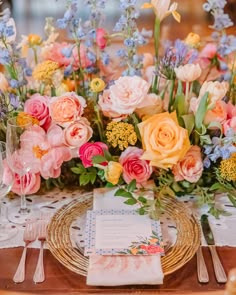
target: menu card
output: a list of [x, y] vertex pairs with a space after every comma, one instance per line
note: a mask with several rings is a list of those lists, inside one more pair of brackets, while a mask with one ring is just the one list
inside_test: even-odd
[[87, 213], [85, 233], [85, 255], [89, 256], [94, 254], [107, 255], [156, 255], [164, 252], [161, 235], [160, 224], [158, 220], [150, 219], [148, 215], [140, 215], [134, 210], [95, 210], [93, 211], [88, 211]]

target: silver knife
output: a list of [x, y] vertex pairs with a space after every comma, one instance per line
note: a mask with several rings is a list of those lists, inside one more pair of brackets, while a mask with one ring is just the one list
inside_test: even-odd
[[225, 273], [224, 269], [220, 260], [217, 252], [216, 249], [214, 238], [208, 219], [208, 216], [204, 214], [204, 215], [201, 216], [201, 224], [203, 233], [206, 241], [210, 250], [212, 258], [214, 268], [216, 279], [218, 283], [226, 283], [227, 281], [227, 277]]

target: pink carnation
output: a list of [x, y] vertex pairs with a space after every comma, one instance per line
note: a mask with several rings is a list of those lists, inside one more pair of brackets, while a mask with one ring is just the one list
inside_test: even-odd
[[[108, 149], [107, 145], [102, 142], [97, 142], [93, 143], [86, 143], [82, 145], [79, 149], [79, 156], [81, 160], [84, 167], [87, 168], [93, 166], [92, 159], [95, 156], [99, 155], [104, 156], [104, 150], [108, 150]], [[106, 163], [101, 163], [104, 164]]]
[[136, 181], [139, 186], [141, 185], [145, 185], [145, 184], [150, 177], [152, 173], [152, 168], [149, 164], [149, 161], [139, 159], [143, 154], [143, 150], [136, 147], [128, 147], [121, 155], [119, 159], [120, 164], [123, 166], [123, 177], [126, 183], [130, 183], [133, 179], [136, 179]]
[[227, 118], [223, 125], [224, 134], [226, 135], [226, 134], [229, 129], [233, 129], [236, 133], [236, 106], [232, 105], [232, 103], [228, 103], [227, 106]]

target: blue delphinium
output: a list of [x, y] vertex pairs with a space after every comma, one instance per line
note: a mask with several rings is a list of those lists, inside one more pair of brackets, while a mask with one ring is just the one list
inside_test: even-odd
[[147, 43], [147, 38], [145, 34], [146, 31], [139, 31], [137, 27], [136, 21], [139, 17], [139, 13], [136, 9], [136, 0], [120, 0], [120, 6], [122, 13], [120, 17], [113, 30], [115, 32], [114, 36], [119, 35], [123, 37], [124, 41], [124, 48], [117, 50], [117, 56], [121, 58], [120, 66], [127, 68], [123, 71], [123, 75], [127, 75], [132, 76], [137, 75], [141, 75], [142, 61], [142, 57], [137, 54], [137, 46], [143, 45]]
[[233, 129], [229, 129], [226, 133], [225, 137], [222, 138], [218, 137], [214, 137], [211, 139], [211, 143], [203, 146], [203, 151], [205, 155], [204, 162], [203, 160], [204, 167], [209, 168], [212, 164], [217, 162], [220, 158], [224, 160], [230, 158], [233, 153], [236, 153], [236, 145], [235, 147], [236, 141], [236, 133]]

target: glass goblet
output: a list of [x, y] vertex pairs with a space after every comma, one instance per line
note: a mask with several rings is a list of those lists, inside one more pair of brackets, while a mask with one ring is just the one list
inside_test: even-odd
[[5, 143], [0, 141], [0, 202], [0, 241], [2, 241], [7, 240], [11, 238], [16, 234], [17, 230], [10, 225], [7, 216], [6, 212], [7, 212], [5, 207], [2, 201], [1, 201], [9, 191], [10, 191], [14, 181], [14, 176], [12, 172], [8, 166], [6, 160], [6, 145]]
[[31, 118], [27, 117], [21, 117], [20, 119], [17, 117], [13, 117], [7, 120], [7, 125], [6, 142], [7, 160], [8, 164], [13, 172], [15, 173], [15, 177], [19, 179], [21, 191], [21, 202], [19, 211], [20, 215], [26, 215], [30, 213], [30, 209], [27, 207], [25, 193], [24, 184], [24, 180], [26, 175], [30, 170], [30, 162], [27, 157], [27, 151], [24, 147], [27, 143], [24, 138], [24, 132], [32, 126], [32, 122]]

